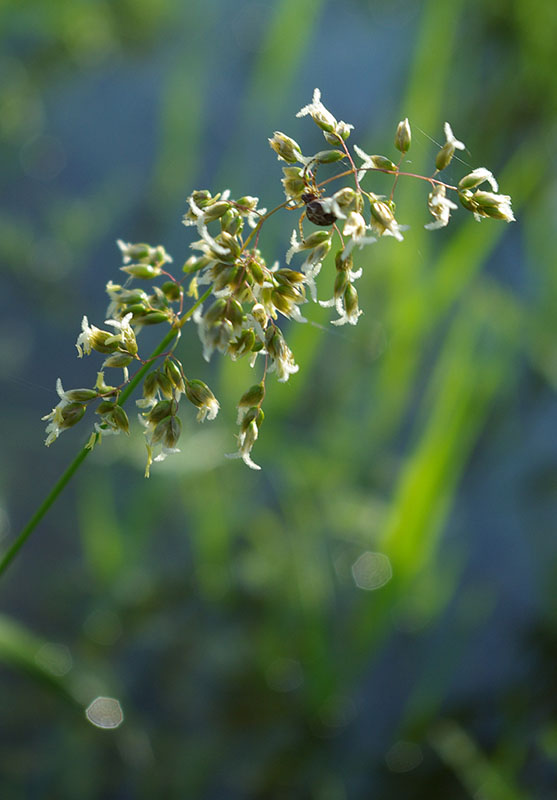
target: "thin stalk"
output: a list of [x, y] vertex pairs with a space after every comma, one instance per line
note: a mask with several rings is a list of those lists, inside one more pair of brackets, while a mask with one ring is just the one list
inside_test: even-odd
[[[458, 191], [458, 187], [434, 178], [404, 171], [375, 167], [361, 167], [358, 171], [364, 170], [367, 171], [375, 171], [393, 175], [398, 179], [399, 176], [403, 176], [410, 177], [426, 181], [432, 184], [442, 185], [451, 190]], [[353, 174], [352, 168], [350, 169], [319, 182], [318, 187], [320, 187], [330, 182], [349, 175]]]
[[261, 228], [265, 221], [274, 214], [281, 209], [286, 207], [289, 201], [287, 199], [286, 201], [277, 206], [270, 211], [263, 215], [257, 223], [256, 227], [251, 232], [243, 244], [242, 250], [243, 252], [252, 239], [256, 234], [258, 235]]
[[63, 474], [32, 517], [28, 523], [3, 555], [0, 561], [0, 576], [4, 572], [7, 567], [15, 557], [23, 545], [78, 469], [90, 452], [90, 449], [84, 447]]
[[[38, 508], [27, 524], [22, 530], [0, 559], [0, 576], [1, 576], [58, 497], [89, 454], [92, 448], [84, 447], [61, 476], [53, 488]], [[179, 324], [171, 329], [156, 348], [144, 364], [121, 393], [117, 402], [120, 406], [127, 400], [151, 366], [153, 362], [160, 354], [164, 352], [172, 341], [178, 334], [181, 327], [192, 315], [195, 310], [211, 293], [210, 287], [180, 320]]]
[[392, 203], [393, 200], [394, 194], [398, 180], [400, 172], [399, 173], [400, 167], [400, 166], [404, 158], [404, 154], [401, 154], [401, 156], [396, 166], [397, 173], [396, 173], [395, 177], [389, 198]]
[[337, 134], [337, 136], [344, 151], [350, 163], [352, 172], [354, 177], [356, 188], [361, 195], [362, 191], [358, 177], [358, 172], [355, 165], [350, 152], [344, 140], [341, 136]]

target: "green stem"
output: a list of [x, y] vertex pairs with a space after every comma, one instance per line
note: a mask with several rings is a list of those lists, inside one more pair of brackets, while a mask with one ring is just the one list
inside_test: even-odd
[[3, 555], [0, 561], [0, 576], [4, 572], [7, 567], [15, 557], [35, 528], [45, 515], [59, 495], [68, 483], [81, 464], [90, 453], [90, 449], [84, 447], [62, 475], [54, 487], [37, 510], [28, 523]]
[[252, 239], [259, 231], [265, 221], [279, 210], [283, 208], [287, 205], [289, 201], [287, 200], [274, 208], [261, 217], [257, 223], [256, 227], [253, 229], [243, 244], [242, 250], [243, 252]]
[[[0, 559], [0, 576], [1, 576], [34, 530], [84, 461], [91, 451], [91, 448], [84, 447], [62, 475], [53, 488], [31, 518], [28, 523], [22, 530]], [[173, 327], [155, 349], [149, 358], [121, 393], [117, 403], [121, 405], [126, 401], [137, 386], [145, 374], [151, 367], [154, 359], [166, 350], [168, 346], [177, 335], [181, 327], [192, 315], [195, 310], [210, 294], [213, 289], [209, 288], [180, 320], [179, 326]]]
[[336, 134], [345, 153], [350, 163], [352, 172], [354, 177], [356, 187], [360, 195], [362, 191], [359, 182], [357, 170], [349, 150], [343, 138], [338, 134]]

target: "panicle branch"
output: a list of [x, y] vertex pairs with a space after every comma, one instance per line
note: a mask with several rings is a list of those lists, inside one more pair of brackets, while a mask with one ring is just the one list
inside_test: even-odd
[[[78, 424], [94, 404], [96, 417], [87, 447], [93, 448], [104, 435], [130, 433], [130, 421], [122, 405], [136, 385], [142, 382], [142, 397], [136, 401], [145, 436], [147, 455], [146, 476], [152, 464], [177, 451], [183, 424], [179, 415], [182, 399], [194, 407], [199, 422], [214, 420], [220, 405], [206, 382], [190, 376], [175, 351], [182, 328], [189, 319], [196, 327], [206, 361], [217, 351], [234, 361], [246, 357], [253, 368], [262, 363], [261, 378], [239, 398], [236, 456], [252, 469], [261, 469], [251, 457], [264, 417], [263, 407], [267, 376], [274, 373], [280, 383], [288, 381], [299, 369], [280, 324], [283, 319], [305, 322], [301, 309], [310, 299], [337, 312], [333, 325], [356, 325], [362, 313], [355, 284], [363, 272], [353, 264], [360, 250], [386, 236], [402, 241], [406, 227], [397, 221], [394, 195], [400, 178], [409, 177], [428, 182], [427, 206], [433, 220], [424, 226], [430, 230], [446, 227], [457, 204], [446, 195], [451, 191], [476, 220], [488, 217], [509, 222], [514, 221], [510, 196], [502, 195], [493, 174], [482, 166], [465, 175], [455, 187], [437, 177], [466, 146], [455, 137], [449, 123], [444, 125], [445, 142], [435, 157], [435, 168], [430, 177], [400, 170], [413, 140], [408, 119], [398, 122], [394, 138], [397, 162], [385, 155], [370, 155], [355, 144], [352, 153], [347, 143], [354, 126], [338, 120], [324, 105], [317, 88], [311, 101], [296, 116], [313, 118], [329, 148], [305, 156], [296, 140], [277, 130], [268, 142], [283, 163], [281, 180], [286, 200], [270, 211], [259, 206], [259, 198], [248, 194], [233, 198], [229, 189], [214, 195], [207, 189], [195, 190], [188, 196], [183, 225], [194, 228], [197, 235], [179, 278], [168, 272], [172, 259], [162, 246], [117, 241], [123, 258], [124, 283], [107, 283], [109, 302], [104, 327], [95, 327], [84, 315], [76, 346], [80, 358], [95, 351], [105, 356], [92, 387], [65, 391], [59, 378], [56, 387], [60, 402], [46, 417], [47, 446], [53, 443], [63, 431]], [[258, 242], [266, 220], [282, 209], [301, 211], [285, 254], [285, 266], [267, 262]], [[158, 349], [148, 358], [141, 357], [137, 337], [145, 326], [166, 325], [168, 329]], [[319, 299], [317, 278], [336, 240], [331, 299]], [[372, 172], [393, 174], [393, 186], [388, 198], [361, 187]], [[348, 168], [318, 181], [316, 172], [344, 161]], [[106, 383], [105, 370], [122, 369], [122, 383]], [[325, 187], [333, 181], [342, 182], [333, 194], [325, 194]], [[129, 370], [138, 367], [137, 374], [130, 379]], [[490, 190], [480, 188], [486, 182]]]

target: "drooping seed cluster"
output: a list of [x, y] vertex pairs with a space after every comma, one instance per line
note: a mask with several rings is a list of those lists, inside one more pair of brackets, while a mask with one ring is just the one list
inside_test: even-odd
[[[356, 324], [361, 314], [355, 282], [362, 274], [362, 268], [354, 268], [355, 252], [387, 235], [401, 242], [405, 228], [395, 218], [394, 190], [401, 175], [420, 179], [429, 183], [428, 207], [434, 221], [424, 226], [430, 230], [447, 226], [456, 204], [447, 198], [447, 190], [455, 192], [462, 206], [479, 220], [485, 217], [514, 221], [510, 197], [498, 194], [498, 184], [490, 171], [479, 167], [463, 177], [456, 188], [440, 180], [437, 175], [449, 165], [456, 151], [465, 149], [463, 143], [456, 139], [449, 124], [445, 123], [445, 142], [435, 158], [435, 170], [430, 177], [401, 171], [401, 165], [411, 145], [411, 130], [407, 118], [397, 125], [394, 142], [399, 154], [397, 163], [383, 155], [369, 155], [356, 145], [353, 150], [362, 163], [357, 167], [346, 143], [354, 126], [338, 120], [326, 109], [316, 88], [312, 102], [298, 112], [298, 117], [311, 116], [331, 148], [306, 157], [295, 140], [279, 131], [268, 141], [280, 160], [286, 162], [281, 180], [287, 200], [268, 213], [251, 194], [233, 199], [229, 190], [213, 195], [207, 190], [196, 190], [188, 197], [184, 225], [195, 227], [199, 238], [190, 245], [195, 253], [183, 264], [184, 277], [179, 280], [167, 271], [172, 260], [163, 247], [119, 242], [127, 281], [122, 285], [109, 282], [106, 289], [110, 299], [105, 323], [112, 331], [95, 327], [84, 315], [76, 345], [79, 357], [95, 351], [106, 356], [93, 387], [64, 391], [60, 380], [56, 381], [60, 403], [43, 419], [47, 420], [47, 446], [64, 430], [77, 424], [96, 400], [96, 420], [87, 446], [92, 448], [105, 434], [129, 433], [129, 419], [121, 404], [141, 378], [144, 396], [136, 401], [144, 428], [147, 450], [147, 476], [152, 462], [177, 451], [182, 425], [177, 413], [182, 396], [198, 410], [198, 421], [215, 419], [220, 403], [203, 380], [187, 377], [185, 368], [173, 351], [183, 326], [190, 318], [196, 325], [206, 361], [216, 350], [234, 361], [246, 356], [253, 367], [262, 364], [261, 378], [243, 394], [238, 405], [237, 456], [253, 469], [260, 469], [250, 456], [262, 422], [267, 375], [274, 372], [281, 383], [299, 370], [279, 323], [282, 317], [305, 323], [300, 308], [309, 298], [318, 302], [317, 278], [336, 241], [331, 299], [318, 301], [324, 306], [334, 306], [338, 316], [333, 325]], [[285, 256], [286, 266], [268, 265], [258, 245], [264, 221], [281, 209], [302, 211]], [[170, 328], [154, 356], [142, 359], [136, 338], [141, 328], [166, 323]], [[374, 170], [394, 175], [394, 186], [389, 198], [362, 189], [362, 181]], [[106, 368], [122, 368], [123, 382], [115, 386], [105, 383]], [[337, 173], [318, 183], [317, 169], [336, 164]], [[333, 180], [343, 183], [334, 193], [326, 195], [323, 187]], [[138, 284], [161, 280], [147, 291]], [[290, 264], [301, 253], [303, 259], [295, 270]], [[136, 377], [129, 378], [129, 367], [138, 365]], [[492, 192], [478, 188], [487, 181]], [[306, 230], [303, 220], [319, 229]]]

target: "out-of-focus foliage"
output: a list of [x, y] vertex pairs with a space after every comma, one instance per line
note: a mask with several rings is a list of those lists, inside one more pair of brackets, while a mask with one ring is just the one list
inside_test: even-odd
[[[307, 123], [291, 119], [319, 85], [331, 110], [357, 125], [363, 149], [388, 153], [397, 120], [409, 116], [413, 124], [412, 163], [417, 172], [430, 162], [446, 118], [469, 148], [463, 160], [492, 166], [515, 206], [518, 222], [510, 226], [459, 220], [435, 237], [424, 230], [426, 188], [409, 183], [401, 187], [397, 218], [411, 225], [405, 240], [365, 251], [359, 293], [365, 315], [355, 330], [331, 330], [324, 309], [304, 307], [314, 323], [289, 331], [301, 373], [268, 393], [256, 475], [221, 455], [233, 451], [234, 403], [250, 382], [249, 366], [211, 363], [212, 385], [218, 386], [223, 418], [215, 429], [190, 423], [180, 454], [144, 482], [142, 442], [104, 442], [4, 577], [0, 626], [2, 798], [296, 797], [335, 800], [356, 797], [537, 799], [553, 797], [557, 759], [553, 674], [556, 654], [555, 436], [555, 130], [554, 48], [557, 10], [551, 0], [478, 2], [254, 2], [32, 2], [1, 5], [0, 116], [2, 191], [0, 218], [2, 396], [1, 536], [11, 538], [82, 443], [77, 436], [44, 451], [40, 418], [51, 407], [56, 376], [82, 376], [73, 347], [82, 314], [103, 321], [103, 283], [117, 275], [116, 238], [164, 243], [177, 261], [188, 256], [189, 238], [180, 224], [185, 196], [197, 185], [259, 195], [269, 207], [281, 201], [280, 170], [266, 140], [278, 126], [311, 139]], [[91, 727], [83, 712], [99, 694], [120, 700], [125, 722], [113, 731]], [[262, 240], [268, 259], [283, 259], [292, 227], [286, 213]], [[180, 353], [196, 374], [203, 370], [196, 334], [185, 330]], [[391, 190], [378, 179], [377, 193]]]

